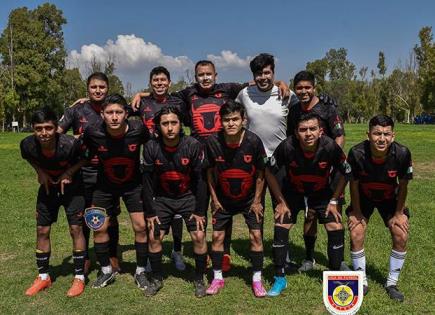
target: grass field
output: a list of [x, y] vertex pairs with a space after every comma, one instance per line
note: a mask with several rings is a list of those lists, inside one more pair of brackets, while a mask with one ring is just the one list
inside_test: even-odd
[[[232, 246], [233, 268], [226, 278], [226, 287], [218, 296], [196, 299], [193, 295], [193, 287], [190, 281], [193, 269], [192, 249], [184, 232], [184, 248], [188, 269], [183, 273], [175, 271], [168, 256], [164, 257], [165, 278], [164, 287], [154, 298], [145, 298], [133, 283], [134, 261], [133, 235], [126, 213], [121, 213], [121, 245], [124, 273], [118, 276], [114, 284], [99, 290], [88, 288], [82, 296], [74, 299], [67, 298], [65, 294], [72, 277], [71, 242], [68, 233], [65, 215], [61, 210], [58, 223], [53, 226], [52, 241], [51, 273], [55, 276], [56, 280], [50, 289], [31, 298], [24, 296], [24, 292], [34, 279], [36, 272], [34, 257], [35, 235], [35, 197], [37, 186], [36, 177], [32, 168], [20, 157], [19, 142], [26, 134], [0, 133], [0, 164], [3, 168], [0, 178], [1, 214], [0, 237], [0, 314], [28, 313], [61, 314], [86, 314], [90, 313], [111, 314], [133, 314], [137, 313], [160, 314], [322, 314], [326, 313], [322, 300], [321, 274], [327, 264], [326, 251], [326, 234], [321, 227], [316, 247], [317, 269], [311, 273], [287, 275], [289, 288], [278, 298], [255, 299], [250, 288], [250, 277], [248, 252], [249, 248], [247, 231], [241, 217], [236, 218]], [[435, 212], [435, 126], [420, 126], [398, 125], [396, 129], [398, 142], [408, 146], [413, 154], [414, 166], [414, 180], [410, 183], [408, 204], [411, 209], [411, 228], [408, 253], [399, 284], [405, 295], [405, 302], [401, 304], [391, 301], [382, 287], [388, 272], [388, 262], [391, 246], [390, 235], [377, 214], [372, 217], [367, 237], [366, 250], [370, 291], [360, 310], [360, 314], [424, 314], [435, 313], [435, 269], [434, 264]], [[270, 206], [266, 209], [265, 240], [265, 276], [267, 288], [271, 285], [273, 270], [271, 259], [271, 247], [272, 235], [271, 210]], [[293, 258], [299, 262], [303, 259], [304, 253], [301, 225], [299, 224], [291, 233]], [[347, 125], [347, 138], [346, 151], [354, 144], [364, 139], [366, 126], [361, 125]], [[350, 265], [350, 253], [346, 245], [345, 259]], [[170, 240], [165, 242], [165, 254], [170, 252]], [[94, 270], [90, 275], [90, 281], [94, 280], [97, 274]], [[346, 234], [346, 244], [350, 243]]]

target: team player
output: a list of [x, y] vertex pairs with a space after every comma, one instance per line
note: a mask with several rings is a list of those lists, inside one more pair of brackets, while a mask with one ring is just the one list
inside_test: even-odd
[[149, 255], [152, 271], [152, 277], [149, 285], [145, 290], [145, 296], [153, 296], [163, 287], [162, 264], [162, 241], [169, 228], [174, 216], [178, 214], [182, 216], [192, 239], [195, 258], [195, 271], [194, 284], [196, 298], [205, 296], [204, 274], [206, 269], [207, 257], [207, 246], [205, 236], [206, 221], [205, 212], [207, 208], [206, 185], [202, 175], [203, 171], [204, 150], [202, 145], [192, 137], [183, 135], [181, 113], [177, 107], [170, 105], [164, 107], [154, 116], [154, 121], [159, 137], [150, 140], [145, 146], [143, 154], [144, 162], [144, 172], [143, 177], [144, 181], [143, 199], [146, 205], [145, 212], [149, 229]]
[[[101, 105], [108, 93], [109, 83], [107, 76], [103, 73], [99, 72], [95, 72], [90, 75], [87, 80], [87, 90], [89, 99], [84, 100], [82, 106], [75, 106], [67, 108], [59, 121], [58, 132], [65, 133], [72, 129], [74, 136], [79, 137], [88, 126], [96, 126], [102, 123], [101, 110]], [[97, 181], [98, 157], [91, 160], [89, 165], [83, 167], [81, 171], [82, 175], [82, 180], [84, 187], [85, 204], [86, 208], [90, 207], [92, 203], [92, 195]], [[109, 237], [110, 257], [110, 261], [114, 271], [119, 273], [120, 269], [119, 260], [117, 256], [119, 237], [119, 227], [117, 217], [120, 210], [119, 205], [109, 223], [108, 231]], [[85, 275], [89, 272], [90, 262], [88, 253], [90, 230], [84, 223], [83, 231], [86, 241]]]
[[[99, 162], [96, 187], [93, 193], [92, 201], [93, 206], [103, 208], [111, 219], [116, 213], [121, 196], [129, 213], [135, 236], [136, 261], [137, 265], [134, 278], [139, 288], [146, 289], [148, 282], [145, 271], [148, 249], [147, 237], [142, 198], [142, 190], [140, 170], [140, 146], [149, 139], [149, 132], [141, 121], [127, 121], [127, 104], [124, 98], [117, 94], [107, 96], [101, 106], [101, 114], [103, 121], [99, 126], [86, 128], [83, 137], [83, 141], [88, 159], [98, 156]], [[101, 267], [101, 271], [93, 285], [94, 289], [104, 287], [114, 280], [115, 274], [109, 260], [110, 251], [108, 229], [110, 219], [105, 221], [101, 228], [94, 232], [94, 246], [97, 259]]]
[[352, 178], [350, 182], [351, 204], [347, 211], [351, 242], [351, 256], [354, 269], [364, 271], [364, 294], [369, 290], [366, 275], [366, 261], [364, 249], [365, 232], [370, 218], [375, 208], [377, 208], [386, 226], [390, 231], [393, 243], [390, 258], [389, 272], [385, 287], [390, 298], [401, 302], [405, 299], [403, 293], [398, 290], [397, 282], [405, 260], [409, 228], [409, 211], [406, 205], [408, 181], [412, 179], [413, 171], [410, 151], [404, 146], [394, 141], [395, 136], [393, 120], [389, 116], [377, 115], [369, 121], [368, 139], [351, 148], [348, 157], [348, 161], [352, 168]]
[[30, 163], [37, 173], [40, 186], [38, 192], [36, 204], [37, 237], [36, 252], [36, 259], [39, 275], [25, 294], [31, 296], [51, 286], [52, 282], [49, 273], [49, 262], [51, 251], [50, 233], [52, 224], [57, 221], [59, 207], [64, 206], [73, 243], [73, 262], [75, 276], [71, 287], [67, 293], [68, 297], [79, 296], [85, 289], [84, 274], [85, 240], [82, 231], [82, 216], [85, 204], [81, 188], [80, 177], [77, 172], [82, 164], [78, 164], [80, 154], [80, 144], [74, 137], [56, 133], [57, 125], [57, 116], [49, 109], [45, 108], [34, 112], [32, 118], [33, 135], [29, 136], [22, 140], [20, 145], [22, 157]]
[[206, 293], [212, 295], [217, 294], [224, 286], [224, 281], [222, 273], [222, 263], [224, 252], [223, 244], [225, 235], [225, 226], [234, 215], [242, 213], [249, 230], [250, 242], [250, 253], [253, 271], [252, 282], [252, 288], [256, 297], [263, 297], [267, 295], [262, 282], [263, 257], [264, 257], [262, 237], [264, 205], [263, 201], [264, 177], [264, 171], [266, 159], [263, 143], [259, 137], [242, 126], [245, 118], [245, 108], [239, 103], [229, 100], [220, 108], [220, 114], [223, 130], [207, 139], [207, 153], [208, 165], [207, 178], [211, 199], [213, 230], [213, 235], [211, 256], [212, 260], [214, 277]]
[[[351, 169], [346, 162], [344, 153], [338, 144], [326, 136], [321, 136], [320, 118], [315, 113], [309, 113], [300, 117], [294, 135], [289, 137], [279, 145], [270, 161], [271, 169], [285, 168], [286, 178], [281, 189], [271, 171], [266, 170], [266, 177], [276, 199], [280, 201], [275, 211], [275, 224], [273, 246], [273, 256], [275, 267], [275, 281], [268, 295], [277, 297], [287, 286], [284, 271], [285, 261], [289, 237], [289, 231], [296, 222], [297, 216], [300, 210], [307, 212], [314, 212], [320, 223], [324, 224], [328, 237], [327, 251], [330, 270], [339, 270], [343, 260], [344, 248], [344, 230], [341, 221], [341, 215], [337, 208], [338, 200], [346, 184], [344, 175], [349, 175]], [[337, 169], [339, 173], [339, 181], [333, 192], [329, 184], [332, 169]]]
[[[292, 134], [296, 128], [297, 123], [301, 115], [308, 113], [316, 113], [320, 118], [322, 133], [333, 139], [342, 148], [344, 147], [345, 135], [343, 122], [332, 99], [328, 98], [326, 99], [316, 96], [315, 75], [308, 71], [299, 71], [294, 78], [294, 90], [300, 102], [290, 108], [288, 118], [288, 135]], [[306, 252], [306, 256], [299, 269], [301, 273], [313, 269], [315, 264], [314, 253], [315, 243], [317, 235], [317, 224], [316, 219], [311, 213], [307, 213], [304, 224], [304, 240]], [[331, 182], [333, 190], [337, 186], [339, 175], [334, 171]], [[344, 198], [340, 195], [338, 207], [340, 213]]]

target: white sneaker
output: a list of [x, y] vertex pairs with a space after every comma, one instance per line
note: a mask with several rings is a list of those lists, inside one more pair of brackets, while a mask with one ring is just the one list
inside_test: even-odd
[[181, 252], [173, 251], [172, 252], [171, 256], [175, 266], [177, 270], [182, 271], [184, 271], [186, 268], [186, 266], [184, 262], [183, 256]]
[[314, 269], [315, 262], [314, 258], [313, 261], [309, 260], [303, 260], [302, 264], [301, 265], [298, 270], [300, 273], [309, 271]]

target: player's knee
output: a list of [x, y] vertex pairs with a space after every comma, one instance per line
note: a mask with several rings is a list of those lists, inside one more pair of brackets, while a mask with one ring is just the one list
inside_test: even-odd
[[261, 231], [259, 230], [250, 230], [250, 238], [252, 246], [258, 249], [258, 250], [262, 248], [263, 244]]
[[82, 226], [78, 225], [70, 225], [69, 229], [71, 237], [75, 239], [78, 239], [82, 234]]
[[37, 226], [37, 237], [40, 238], [49, 238], [50, 232], [50, 226]]
[[393, 242], [393, 246], [397, 248], [405, 248], [408, 238], [408, 233], [405, 232], [401, 229], [396, 226], [393, 226], [391, 229], [392, 238]]
[[327, 231], [334, 231], [343, 230], [344, 228], [342, 224], [342, 223], [333, 222], [329, 222], [325, 224], [325, 227]]
[[365, 235], [365, 226], [364, 228], [362, 224], [359, 224], [351, 230], [350, 231], [349, 235], [350, 233], [351, 242], [356, 245], [359, 245], [364, 243]]

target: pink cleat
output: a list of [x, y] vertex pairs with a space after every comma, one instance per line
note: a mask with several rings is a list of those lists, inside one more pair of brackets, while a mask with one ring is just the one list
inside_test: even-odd
[[211, 284], [206, 291], [207, 294], [210, 295], [214, 295], [218, 294], [221, 289], [223, 289], [224, 285], [224, 280], [214, 279], [213, 279]]
[[260, 297], [258, 298], [264, 297], [268, 294], [267, 293], [263, 285], [262, 281], [255, 281], [252, 283], [252, 287], [255, 297]]

